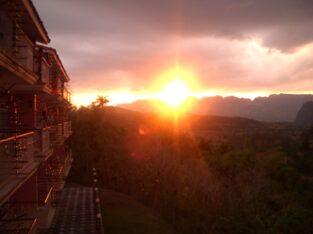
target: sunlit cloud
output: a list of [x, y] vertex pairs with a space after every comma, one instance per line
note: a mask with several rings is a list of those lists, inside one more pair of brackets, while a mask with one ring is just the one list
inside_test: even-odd
[[271, 0], [230, 2], [218, 1], [163, 1], [140, 1], [139, 5], [131, 1], [104, 1], [96, 0], [91, 3], [82, 0], [56, 1], [44, 1], [34, 0], [36, 5], [50, 34], [53, 44], [57, 48], [70, 76], [73, 93], [73, 100], [78, 100], [81, 95], [84, 103], [96, 95], [111, 96], [111, 103], [127, 102], [151, 97], [156, 90], [155, 83], [159, 81], [160, 75], [174, 68], [178, 60], [182, 68], [191, 70], [198, 85], [190, 90], [191, 94], [196, 97], [219, 95], [233, 95], [253, 98], [259, 95], [268, 95], [272, 93], [312, 93], [313, 61], [313, 31], [308, 29], [313, 28], [312, 1], [306, 0], [296, 3], [290, 0], [269, 1]]

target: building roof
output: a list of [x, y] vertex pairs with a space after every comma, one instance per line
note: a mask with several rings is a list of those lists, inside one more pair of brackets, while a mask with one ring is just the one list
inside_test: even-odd
[[61, 73], [62, 77], [65, 82], [68, 82], [70, 79], [65, 69], [59, 56], [57, 52], [54, 48], [39, 44], [37, 46], [43, 50], [43, 53], [47, 54], [52, 61], [57, 66]]
[[1, 1], [1, 8], [5, 10], [9, 17], [17, 23], [27, 35], [31, 39], [34, 41], [37, 41], [41, 43], [47, 44], [51, 41], [41, 19], [36, 9], [31, 0], [11, 0], [9, 1]]
[[48, 33], [36, 9], [31, 0], [24, 0], [20, 1], [22, 2], [26, 10], [27, 10], [29, 19], [27, 20], [33, 25], [26, 27], [30, 24], [25, 24], [25, 30], [29, 31], [32, 35], [33, 36], [35, 37], [36, 41], [47, 44], [48, 43], [50, 42], [50, 37], [49, 39]]

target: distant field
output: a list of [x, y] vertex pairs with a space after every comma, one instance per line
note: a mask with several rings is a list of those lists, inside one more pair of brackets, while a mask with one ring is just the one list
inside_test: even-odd
[[103, 217], [105, 233], [108, 234], [172, 234], [174, 233], [171, 229], [169, 225], [164, 221], [156, 214], [152, 210], [148, 209], [139, 203], [135, 201], [130, 197], [114, 191], [110, 190], [101, 190], [102, 213]]

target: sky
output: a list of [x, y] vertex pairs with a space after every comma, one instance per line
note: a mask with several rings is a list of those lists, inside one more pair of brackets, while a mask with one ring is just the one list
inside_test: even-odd
[[70, 86], [74, 104], [87, 104], [98, 95], [108, 96], [112, 103], [131, 102], [137, 99], [146, 98], [155, 91], [158, 79], [178, 66], [192, 76], [195, 84], [193, 88], [194, 94], [199, 97], [214, 95], [234, 95], [253, 98], [274, 93], [313, 93], [313, 0], [149, 0], [33, 0], [51, 39], [51, 46], [56, 48], [71, 78]]

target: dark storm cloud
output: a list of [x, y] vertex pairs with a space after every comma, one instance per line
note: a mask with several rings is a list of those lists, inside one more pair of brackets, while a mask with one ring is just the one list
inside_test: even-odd
[[223, 37], [238, 38], [254, 36], [260, 36], [268, 46], [284, 50], [290, 50], [313, 40], [313, 0], [307, 0], [195, 0], [159, 0], [155, 1], [139, 0], [107, 0], [103, 1], [99, 0], [59, 0], [49, 1], [37, 0], [40, 11], [48, 23], [50, 29], [57, 33], [66, 34], [78, 34], [101, 35], [105, 37], [126, 38], [131, 41], [136, 40], [152, 40], [160, 36], [180, 35], [187, 36], [195, 36], [214, 35]]

